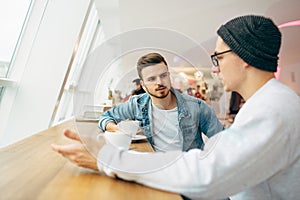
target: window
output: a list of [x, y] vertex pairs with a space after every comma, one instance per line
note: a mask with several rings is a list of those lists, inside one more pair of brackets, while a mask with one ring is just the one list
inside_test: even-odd
[[8, 1], [0, 1], [0, 24], [1, 28], [0, 35], [0, 42], [1, 46], [0, 55], [0, 103], [1, 101], [2, 94], [6, 86], [11, 86], [14, 84], [12, 80], [9, 79], [9, 72], [13, 58], [15, 52], [18, 45], [19, 38], [21, 37], [22, 30], [26, 21], [26, 19], [32, 3], [32, 0], [21, 0], [23, 1], [15, 0]]
[[84, 62], [87, 56], [99, 43], [103, 42], [104, 35], [100, 21], [98, 17], [98, 13], [94, 3], [93, 3], [90, 9], [87, 14], [87, 18], [86, 22], [84, 22], [82, 35], [76, 51], [74, 59], [70, 63], [70, 72], [67, 76], [66, 83], [62, 86], [64, 86], [62, 96], [58, 100], [58, 105], [54, 112], [51, 120], [50, 125], [53, 125], [69, 117], [73, 116], [73, 98], [74, 92], [77, 88], [77, 82], [80, 77]]

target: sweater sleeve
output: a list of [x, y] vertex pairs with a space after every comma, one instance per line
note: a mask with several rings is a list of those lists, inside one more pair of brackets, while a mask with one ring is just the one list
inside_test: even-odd
[[279, 171], [286, 163], [285, 155], [287, 154], [286, 145], [288, 138], [287, 134], [277, 134], [284, 130], [284, 125], [280, 120], [274, 121], [277, 118], [265, 118], [275, 113], [256, 112], [254, 117], [249, 116], [245, 125], [229, 128], [209, 139], [204, 150], [194, 149], [187, 152], [145, 153], [134, 153], [118, 150], [106, 145], [98, 154], [98, 168], [111, 176], [117, 176], [123, 179], [137, 182], [151, 187], [178, 193], [182, 194], [190, 198], [218, 199], [225, 198], [258, 184], [267, 179]]

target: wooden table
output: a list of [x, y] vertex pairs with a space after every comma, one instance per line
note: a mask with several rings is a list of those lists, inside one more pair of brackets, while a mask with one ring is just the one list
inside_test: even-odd
[[[62, 131], [66, 128], [75, 127], [75, 120], [70, 120], [29, 137], [19, 142], [0, 149], [0, 199], [3, 200], [49, 200], [91, 200], [95, 199], [112, 200], [131, 199], [129, 200], [139, 199], [171, 200], [181, 199], [180, 195], [154, 189], [131, 182], [109, 178], [94, 171], [77, 167], [55, 152], [51, 149], [50, 144], [54, 143], [63, 144], [71, 141], [63, 137]], [[151, 151], [151, 147], [146, 141], [133, 144], [137, 151]], [[76, 126], [83, 128], [96, 127], [97, 123], [87, 122], [76, 122]]]

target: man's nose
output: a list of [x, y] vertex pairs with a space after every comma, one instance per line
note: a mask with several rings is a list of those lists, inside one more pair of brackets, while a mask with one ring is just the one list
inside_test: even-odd
[[161, 84], [162, 83], [162, 79], [159, 77], [157, 77], [156, 82], [156, 84]]

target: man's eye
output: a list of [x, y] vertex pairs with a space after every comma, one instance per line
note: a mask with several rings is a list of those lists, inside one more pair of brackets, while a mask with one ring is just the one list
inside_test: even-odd
[[148, 81], [152, 82], [156, 80], [155, 79], [154, 77], [150, 77], [149, 79], [148, 77]]
[[165, 73], [160, 76], [162, 78], [163, 78], [167, 77], [167, 73]]

